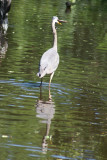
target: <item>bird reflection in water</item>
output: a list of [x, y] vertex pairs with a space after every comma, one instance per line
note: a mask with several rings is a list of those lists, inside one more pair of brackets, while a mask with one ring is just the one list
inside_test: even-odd
[[40, 98], [37, 102], [36, 107], [36, 114], [37, 112], [36, 117], [37, 117], [43, 120], [41, 120], [41, 123], [45, 123], [46, 125], [46, 132], [43, 138], [42, 143], [42, 150], [44, 154], [47, 152], [48, 147], [48, 143], [51, 142], [52, 138], [52, 137], [53, 136], [49, 135], [51, 124], [51, 120], [53, 119], [55, 112], [55, 105], [53, 101], [52, 100], [52, 99], [47, 101], [43, 101], [42, 98], [42, 92], [40, 89]]
[[0, 64], [3, 58], [5, 58], [6, 53], [8, 48], [8, 44], [6, 39], [6, 35], [5, 37], [8, 27], [8, 12], [10, 11], [11, 5], [11, 1], [13, 0], [0, 0]]
[[71, 2], [67, 1], [69, 2], [64, 3], [66, 4], [66, 8], [65, 13], [70, 13], [71, 11]]
[[13, 0], [0, 0], [0, 27], [3, 28], [5, 34], [7, 32], [8, 26], [8, 12], [10, 11], [11, 5], [11, 1]]
[[4, 59], [8, 48], [8, 43], [6, 39], [6, 37], [3, 32], [2, 27], [0, 30], [0, 62], [1, 64], [3, 57]]
[[77, 3], [68, 1], [64, 4], [66, 5], [65, 13], [70, 13], [71, 11], [71, 7]]

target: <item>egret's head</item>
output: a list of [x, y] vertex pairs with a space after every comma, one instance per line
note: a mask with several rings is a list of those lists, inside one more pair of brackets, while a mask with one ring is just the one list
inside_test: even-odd
[[53, 16], [52, 21], [55, 23], [62, 24], [62, 22], [66, 23], [68, 21], [63, 20], [59, 20], [57, 16]]
[[57, 16], [53, 16], [52, 21], [55, 23], [61, 24], [59, 21], [59, 20]]

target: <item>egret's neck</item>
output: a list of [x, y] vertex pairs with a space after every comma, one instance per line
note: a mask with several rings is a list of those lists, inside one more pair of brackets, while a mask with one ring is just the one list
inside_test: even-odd
[[52, 22], [53, 37], [54, 38], [53, 43], [53, 47], [57, 52], [57, 34], [55, 26], [55, 22]]

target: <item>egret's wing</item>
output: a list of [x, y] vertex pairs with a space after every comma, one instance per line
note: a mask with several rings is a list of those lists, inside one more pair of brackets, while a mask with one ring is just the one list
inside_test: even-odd
[[45, 74], [50, 74], [55, 71], [59, 63], [59, 56], [55, 49], [53, 48], [50, 49], [43, 54], [40, 61], [39, 71], [41, 75], [42, 78]]

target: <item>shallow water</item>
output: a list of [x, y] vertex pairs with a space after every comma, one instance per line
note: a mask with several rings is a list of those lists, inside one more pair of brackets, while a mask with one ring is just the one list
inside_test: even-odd
[[[69, 159], [76, 160], [82, 159], [86, 160], [107, 160], [107, 77], [107, 67], [106, 63], [107, 59], [107, 9], [106, 11], [107, 1], [87, 1], [83, 0], [80, 2], [77, 1], [76, 5], [72, 6], [71, 12], [66, 13], [65, 1], [37, 1], [31, 0], [30, 5], [28, 0], [24, 1], [21, 7], [21, 1], [16, 0], [12, 2], [12, 6], [9, 15], [9, 26], [6, 35], [0, 32], [1, 39], [0, 42], [1, 46], [0, 51], [0, 132], [0, 159], [17, 160], [23, 159], [27, 160], [32, 159], [43, 159], [56, 160], [60, 159], [69, 160]], [[40, 80], [36, 75], [40, 58], [45, 51], [52, 46], [52, 41], [51, 20], [53, 15], [57, 15], [61, 19], [67, 20], [67, 23], [59, 26], [57, 24], [58, 40], [58, 52], [60, 56], [60, 64], [53, 78], [51, 86], [51, 92], [52, 100], [48, 101], [49, 95], [48, 84], [49, 80], [49, 76], [46, 76], [43, 80], [43, 85], [40, 89]]]

